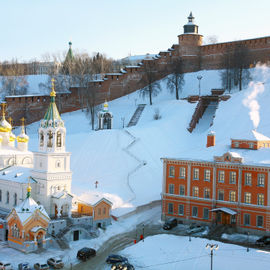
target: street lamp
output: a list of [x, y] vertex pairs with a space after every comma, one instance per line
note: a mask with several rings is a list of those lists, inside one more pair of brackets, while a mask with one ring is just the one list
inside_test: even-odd
[[213, 250], [218, 250], [219, 246], [216, 244], [209, 244], [209, 242], [206, 246], [206, 249], [210, 248], [211, 254], [210, 252], [211, 258], [211, 270], [213, 269]]
[[122, 127], [124, 128], [125, 117], [121, 117], [122, 123]]
[[200, 82], [203, 77], [200, 75], [198, 75], [197, 78], [199, 82], [199, 96], [201, 96], [201, 91]]
[[249, 252], [249, 232], [247, 232], [247, 252]]

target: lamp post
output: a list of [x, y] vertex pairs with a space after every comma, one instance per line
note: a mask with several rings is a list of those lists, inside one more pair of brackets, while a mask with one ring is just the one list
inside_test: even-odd
[[247, 252], [249, 252], [249, 232], [247, 232]]
[[121, 117], [122, 123], [122, 127], [124, 128], [125, 117]]
[[199, 96], [201, 96], [201, 91], [200, 82], [203, 77], [200, 75], [198, 75], [197, 78], [199, 82]]
[[214, 248], [216, 250], [220, 247], [216, 244], [209, 244], [209, 242], [206, 246], [206, 249], [210, 248], [211, 254], [210, 252], [211, 258], [211, 268], [210, 269], [212, 270], [213, 268], [213, 252]]

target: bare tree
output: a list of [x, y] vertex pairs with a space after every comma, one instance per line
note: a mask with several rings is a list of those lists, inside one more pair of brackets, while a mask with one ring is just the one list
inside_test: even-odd
[[184, 79], [183, 66], [182, 61], [180, 58], [178, 59], [173, 60], [172, 65], [172, 73], [168, 78], [167, 82], [167, 86], [171, 93], [174, 93], [175, 91], [176, 99], [179, 100], [179, 92], [180, 94], [182, 92], [182, 88], [185, 82]]
[[151, 60], [145, 60], [143, 61], [142, 72], [143, 74], [141, 80], [140, 79], [140, 84], [144, 86], [140, 91], [140, 94], [144, 99], [146, 95], [147, 96], [149, 97], [149, 104], [152, 105], [152, 96], [156, 96], [160, 93], [161, 89], [160, 84], [158, 80], [158, 73], [155, 61]]
[[248, 49], [244, 44], [238, 43], [232, 47], [228, 47], [224, 53], [222, 60], [222, 66], [224, 66], [224, 70], [220, 72], [223, 87], [231, 92], [232, 88], [238, 87], [239, 91], [241, 91], [244, 85], [245, 87], [251, 79], [250, 70], [249, 72], [250, 54]]
[[27, 93], [28, 85], [27, 78], [28, 77], [24, 75], [25, 73], [25, 65], [21, 64], [15, 59], [13, 61], [7, 62], [2, 63], [0, 68], [2, 89], [4, 95], [23, 95]]

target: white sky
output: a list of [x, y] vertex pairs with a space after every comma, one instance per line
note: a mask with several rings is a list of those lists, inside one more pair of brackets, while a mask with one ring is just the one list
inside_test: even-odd
[[72, 40], [74, 49], [90, 53], [99, 51], [113, 58], [121, 58], [131, 54], [157, 53], [161, 50], [165, 50], [178, 41], [176, 36], [183, 32], [183, 26], [187, 21], [187, 16], [191, 10], [195, 16], [196, 22], [199, 26], [199, 32], [205, 36], [217, 35], [220, 41], [228, 41], [238, 39], [249, 38], [269, 35], [268, 22], [268, 12], [270, 8], [270, 2], [266, 0], [255, 1], [247, 0], [231, 0], [221, 1], [207, 0], [203, 1], [195, 0], [191, 1], [169, 0], [135, 0], [131, 1], [123, 0], [56, 0], [30, 0], [26, 1], [16, 0], [8, 1], [0, 0], [1, 47], [0, 54], [0, 61], [16, 58], [20, 60], [40, 59], [45, 52], [54, 53], [68, 49], [68, 40]]

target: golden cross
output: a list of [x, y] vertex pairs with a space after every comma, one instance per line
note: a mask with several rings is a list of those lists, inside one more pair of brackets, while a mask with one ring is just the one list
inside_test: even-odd
[[13, 121], [12, 117], [9, 117], [8, 119], [10, 124], [12, 125], [12, 119]]
[[24, 126], [25, 122], [25, 118], [23, 117], [22, 116], [21, 121], [22, 126]]
[[1, 103], [2, 111], [2, 115], [4, 119], [5, 116], [5, 107], [7, 106], [6, 103]]
[[51, 79], [52, 85], [52, 90], [54, 93], [55, 89], [55, 79], [53, 78]]

